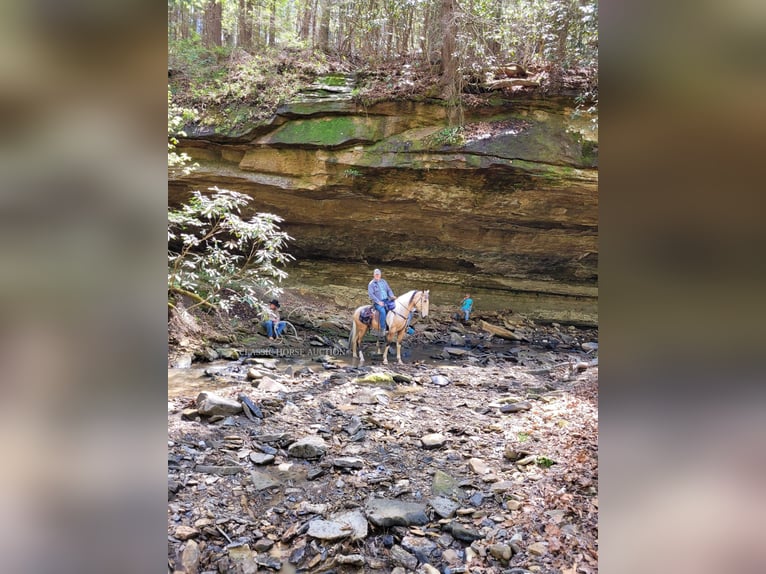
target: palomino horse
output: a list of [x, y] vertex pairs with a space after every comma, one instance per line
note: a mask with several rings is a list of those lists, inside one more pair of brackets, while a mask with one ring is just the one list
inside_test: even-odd
[[[383, 363], [388, 364], [388, 351], [392, 342], [396, 340], [398, 363], [402, 364], [401, 353], [401, 342], [405, 334], [410, 313], [416, 308], [422, 317], [428, 316], [429, 306], [429, 290], [422, 291], [412, 290], [395, 299], [395, 308], [386, 314], [386, 322], [389, 328], [386, 338], [386, 343], [383, 356]], [[370, 305], [358, 307], [353, 313], [351, 332], [349, 338], [349, 344], [352, 350], [352, 357], [357, 358], [357, 350], [360, 363], [365, 361], [361, 348], [361, 341], [369, 328], [379, 330], [378, 313], [374, 313], [372, 325], [369, 326], [361, 321], [360, 316], [362, 311]]]

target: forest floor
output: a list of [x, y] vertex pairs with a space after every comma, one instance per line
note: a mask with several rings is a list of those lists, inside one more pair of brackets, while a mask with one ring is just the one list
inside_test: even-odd
[[[169, 363], [185, 368], [169, 368], [168, 429], [168, 572], [392, 572], [589, 574], [598, 570], [598, 330], [535, 323], [510, 311], [474, 316], [468, 324], [450, 318], [452, 310], [432, 307], [428, 317], [414, 319], [415, 334], [405, 338], [404, 364], [383, 364], [373, 342], [366, 343], [366, 363], [354, 364], [346, 347], [348, 311], [325, 299], [287, 290], [279, 300], [295, 332], [275, 343], [258, 333], [260, 319], [242, 309], [222, 323], [200, 330], [171, 321]], [[512, 329], [523, 341], [502, 340], [479, 328], [481, 320]]]

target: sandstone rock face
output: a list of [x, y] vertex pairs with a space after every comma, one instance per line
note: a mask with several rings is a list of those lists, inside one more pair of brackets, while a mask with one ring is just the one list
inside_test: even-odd
[[573, 101], [532, 99], [488, 100], [485, 106], [465, 110], [465, 131], [460, 139], [447, 129], [444, 107], [435, 104], [384, 102], [364, 108], [341, 93], [335, 98], [295, 102], [282, 107], [273, 121], [260, 124], [248, 140], [240, 134], [203, 134], [183, 140], [179, 150], [189, 153], [201, 166], [190, 176], [169, 182], [169, 202], [174, 206], [185, 199], [190, 190], [219, 186], [252, 195], [251, 210], [275, 212], [284, 218], [283, 228], [294, 238], [289, 251], [298, 258], [402, 265], [445, 272], [458, 271], [480, 276], [529, 280], [557, 286], [551, 292], [561, 292], [561, 285], [594, 288], [597, 284], [598, 242], [598, 197], [597, 136], [588, 117], [574, 117]]

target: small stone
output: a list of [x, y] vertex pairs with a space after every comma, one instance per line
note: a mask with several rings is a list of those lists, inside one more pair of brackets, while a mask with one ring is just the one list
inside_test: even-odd
[[450, 380], [446, 377], [442, 375], [432, 375], [430, 378], [431, 382], [435, 385], [440, 386], [446, 386], [450, 384]]
[[280, 485], [280, 482], [276, 480], [269, 475], [262, 471], [252, 470], [250, 474], [251, 481], [256, 491], [264, 490], [275, 487]]
[[318, 519], [309, 523], [309, 527], [307, 532], [308, 536], [322, 540], [333, 541], [348, 537], [352, 533], [352, 529], [348, 524], [337, 522]]
[[356, 566], [364, 566], [365, 561], [364, 557], [360, 554], [353, 554], [349, 555], [340, 555], [336, 557], [337, 564]]
[[186, 420], [190, 420], [199, 419], [199, 411], [195, 408], [188, 408], [182, 410], [182, 419]]
[[495, 558], [499, 560], [505, 561], [509, 561], [512, 555], [512, 551], [509, 545], [502, 544], [491, 544], [488, 548], [491, 555]]
[[545, 543], [541, 542], [537, 542], [528, 546], [527, 551], [534, 555], [540, 556], [544, 555], [547, 551]]
[[258, 390], [261, 391], [271, 393], [285, 393], [289, 392], [289, 388], [283, 384], [267, 376], [264, 376], [257, 385]]
[[465, 527], [460, 524], [456, 523], [452, 523], [449, 527], [449, 531], [451, 532], [452, 536], [459, 540], [471, 542], [475, 540], [483, 539], [485, 536], [476, 531]]
[[260, 465], [267, 465], [273, 463], [275, 459], [275, 455], [256, 452], [251, 452], [249, 456], [250, 460], [255, 464]]
[[598, 350], [598, 343], [596, 342], [584, 342], [586, 343], [582, 343], [581, 347], [584, 351], [589, 352], [593, 351]]
[[440, 496], [429, 500], [429, 503], [434, 510], [435, 513], [442, 518], [450, 518], [455, 515], [456, 512], [459, 505], [450, 499], [445, 497]]
[[186, 574], [197, 574], [198, 572], [200, 557], [200, 552], [198, 544], [193, 540], [189, 540], [185, 546], [181, 556], [181, 563], [183, 570]]
[[333, 460], [332, 463], [334, 467], [348, 469], [362, 469], [364, 465], [364, 461], [360, 458], [356, 457], [341, 457]]
[[319, 458], [324, 455], [327, 449], [327, 445], [321, 437], [314, 435], [310, 435], [305, 437], [304, 437], [293, 443], [288, 448], [288, 455], [296, 458], [309, 459]]
[[254, 549], [259, 552], [266, 552], [271, 549], [274, 545], [274, 541], [267, 538], [262, 538], [257, 540], [254, 545]]
[[424, 448], [429, 449], [436, 449], [442, 447], [446, 442], [446, 437], [439, 433], [432, 433], [424, 436], [420, 439], [422, 444]]
[[236, 349], [230, 348], [222, 348], [216, 350], [218, 354], [222, 359], [231, 360], [239, 360], [239, 353]]
[[522, 503], [521, 502], [516, 500], [511, 499], [506, 501], [506, 505], [507, 509], [513, 511], [518, 510], [522, 507]]
[[505, 414], [523, 411], [530, 410], [532, 405], [526, 401], [525, 401], [515, 403], [502, 405], [499, 409], [500, 412]]
[[483, 460], [476, 458], [470, 458], [469, 461], [469, 466], [474, 473], [481, 475], [488, 474], [491, 470], [486, 464]]
[[200, 414], [207, 416], [219, 415], [224, 417], [230, 415], [239, 414], [242, 410], [242, 405], [237, 401], [225, 398], [210, 392], [204, 391], [197, 396], [196, 403]]
[[180, 540], [187, 540], [198, 535], [199, 535], [199, 530], [190, 526], [185, 525], [181, 525], [176, 528], [174, 533], [174, 537]]
[[505, 445], [504, 451], [503, 455], [505, 459], [513, 461], [517, 459], [519, 455], [516, 451], [513, 445], [509, 443]]
[[422, 525], [428, 523], [428, 518], [425, 513], [425, 505], [416, 503], [412, 503], [395, 500], [383, 499], [371, 499], [365, 507], [365, 513], [368, 519], [373, 525], [384, 528], [394, 526], [408, 526], [414, 524]]
[[401, 546], [396, 545], [391, 548], [391, 559], [405, 568], [409, 570], [413, 570], [417, 567], [418, 561], [417, 557], [414, 556], [402, 548]]
[[513, 489], [517, 485], [510, 481], [501, 481], [492, 484], [490, 488], [493, 493], [501, 493], [506, 492]]
[[184, 369], [190, 368], [193, 360], [193, 355], [189, 353], [180, 355], [171, 363], [171, 367], [175, 368]]

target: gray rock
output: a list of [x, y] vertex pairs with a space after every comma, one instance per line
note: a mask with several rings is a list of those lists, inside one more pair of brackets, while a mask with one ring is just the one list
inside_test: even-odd
[[332, 461], [333, 466], [338, 468], [355, 469], [360, 469], [364, 467], [364, 462], [361, 458], [355, 457], [339, 457]]
[[171, 367], [178, 368], [190, 368], [192, 364], [193, 355], [189, 353], [180, 355], [171, 363]]
[[205, 347], [197, 353], [195, 353], [195, 357], [199, 358], [200, 360], [209, 362], [217, 360], [219, 358], [219, 354], [213, 349], [209, 347]]
[[285, 393], [289, 392], [289, 388], [283, 384], [267, 376], [263, 376], [260, 380], [256, 386], [261, 391], [271, 393]]
[[470, 351], [464, 348], [448, 347], [444, 347], [444, 351], [453, 356], [460, 356], [471, 355]]
[[174, 532], [174, 537], [180, 540], [187, 540], [194, 537], [198, 536], [200, 531], [195, 528], [185, 525], [179, 525]]
[[351, 528], [351, 540], [360, 540], [366, 538], [368, 531], [368, 523], [364, 514], [360, 510], [355, 510], [333, 516], [332, 520], [339, 523], [347, 525]]
[[413, 570], [417, 567], [418, 559], [398, 545], [394, 545], [391, 550], [391, 558], [393, 562], [399, 564], [409, 570]]
[[483, 502], [484, 498], [484, 494], [481, 492], [476, 492], [470, 497], [469, 502], [472, 506], [477, 507], [481, 506]]
[[267, 538], [261, 538], [255, 542], [253, 547], [255, 551], [261, 552], [265, 552], [271, 549], [274, 545], [274, 541]]
[[584, 351], [589, 352], [598, 350], [599, 346], [597, 342], [584, 342], [586, 343], [582, 343], [581, 347]]
[[258, 566], [262, 566], [268, 568], [272, 570], [279, 571], [282, 566], [282, 562], [279, 560], [267, 554], [260, 554], [256, 556], [256, 562]]
[[305, 437], [304, 437], [293, 443], [288, 448], [288, 455], [297, 458], [310, 459], [319, 458], [325, 454], [328, 445], [325, 442], [321, 437], [314, 435], [310, 435]]
[[445, 386], [449, 385], [451, 381], [446, 377], [442, 375], [436, 374], [438, 375], [431, 375], [430, 379], [433, 384], [439, 386]]
[[352, 554], [350, 555], [342, 555], [336, 556], [336, 562], [341, 565], [364, 566], [365, 562], [365, 558], [360, 554]]
[[432, 485], [432, 493], [436, 496], [456, 497], [462, 499], [464, 495], [457, 482], [452, 476], [440, 470], [436, 470], [434, 474]]
[[508, 413], [519, 412], [525, 410], [530, 410], [532, 405], [529, 402], [523, 401], [518, 403], [506, 404], [500, 406], [499, 411], [502, 413]]
[[491, 469], [489, 468], [483, 460], [476, 458], [470, 458], [469, 461], [469, 466], [473, 472], [477, 474], [482, 475], [489, 473]]
[[237, 401], [225, 398], [210, 392], [204, 391], [198, 395], [196, 400], [197, 408], [200, 414], [207, 416], [212, 416], [216, 415], [225, 416], [242, 413], [242, 405]]
[[322, 540], [333, 541], [346, 538], [352, 534], [353, 530], [351, 526], [344, 522], [332, 521], [317, 519], [309, 523], [308, 536]]
[[458, 523], [451, 523], [447, 529], [449, 530], [453, 537], [459, 540], [470, 542], [484, 538], [484, 535], [475, 530], [467, 528]]
[[495, 558], [506, 562], [510, 560], [512, 556], [512, 551], [511, 547], [505, 544], [491, 544], [488, 548], [491, 555]]
[[490, 488], [493, 493], [501, 493], [510, 491], [517, 486], [514, 482], [510, 481], [502, 481], [491, 484]]
[[358, 417], [354, 416], [348, 424], [344, 427], [344, 431], [351, 436], [355, 435], [358, 431], [362, 429], [363, 426], [361, 421]]
[[450, 518], [454, 516], [459, 506], [457, 503], [448, 498], [442, 496], [438, 496], [429, 500], [429, 503], [434, 510], [436, 514], [442, 518]]
[[452, 332], [450, 332], [450, 344], [456, 346], [463, 346], [465, 343], [465, 337], [462, 335], [458, 333]]
[[365, 513], [369, 521], [374, 525], [380, 527], [419, 525], [423, 525], [428, 522], [428, 518], [425, 513], [425, 504], [412, 503], [395, 500], [373, 498], [365, 505]]
[[426, 561], [423, 559], [430, 559], [433, 552], [436, 550], [437, 546], [434, 542], [427, 538], [420, 536], [407, 535], [402, 538], [401, 545], [404, 549], [418, 557], [421, 562]]
[[527, 547], [527, 551], [531, 554], [538, 556], [544, 555], [547, 551], [546, 544], [543, 542], [537, 542], [532, 544]]
[[218, 354], [222, 359], [231, 360], [239, 360], [239, 353], [236, 349], [230, 348], [220, 348], [216, 350]]
[[260, 465], [267, 465], [273, 463], [275, 459], [275, 456], [271, 454], [251, 452], [249, 456], [250, 460], [255, 464]]
[[429, 449], [434, 449], [441, 448], [446, 442], [446, 437], [439, 433], [431, 433], [420, 438], [422, 444], [424, 448]]
[[270, 475], [265, 472], [256, 470], [252, 470], [250, 473], [251, 480], [254, 488], [259, 491], [279, 486], [280, 482], [271, 477]]
[[200, 552], [198, 544], [193, 540], [189, 540], [186, 544], [181, 556], [181, 563], [183, 570], [186, 574], [197, 574], [199, 570]]

